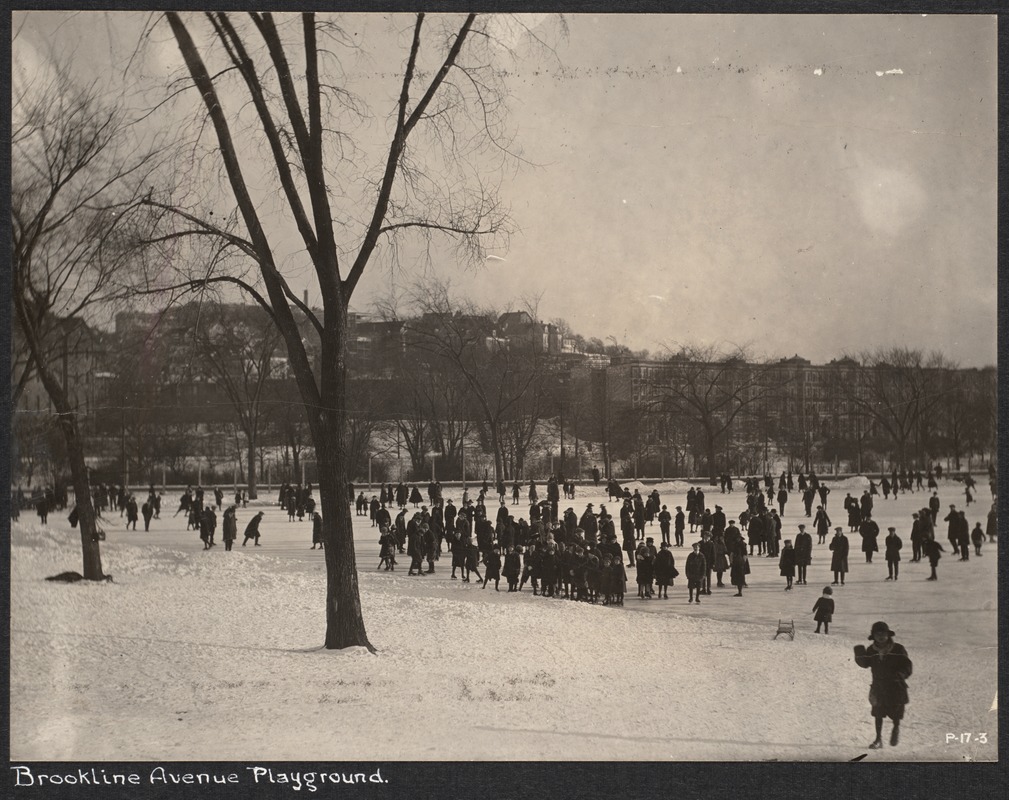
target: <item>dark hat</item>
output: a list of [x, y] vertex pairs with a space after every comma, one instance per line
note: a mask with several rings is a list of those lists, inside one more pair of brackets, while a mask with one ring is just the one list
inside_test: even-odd
[[595, 506], [591, 503], [588, 503], [586, 507], [588, 508], [592, 508]]
[[654, 542], [654, 538], [652, 537], [647, 537], [646, 540], [646, 542]]
[[877, 621], [872, 626], [869, 638], [870, 640], [874, 638], [875, 634], [880, 632], [884, 632], [888, 634], [888, 636], [892, 638], [895, 634], [884, 621]]
[[670, 546], [669, 542], [665, 542], [665, 541], [661, 543], [660, 548], [666, 548], [670, 547]]
[[823, 590], [823, 594], [832, 595], [832, 590], [830, 586], [826, 586]]
[[895, 532], [897, 528], [893, 527], [888, 527], [888, 531], [891, 532]]
[[835, 532], [843, 532], [843, 529], [840, 527], [836, 527], [834, 528]]

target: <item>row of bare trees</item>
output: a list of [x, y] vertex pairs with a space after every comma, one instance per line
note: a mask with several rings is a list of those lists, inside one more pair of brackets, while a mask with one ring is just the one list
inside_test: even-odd
[[683, 444], [707, 473], [761, 470], [782, 456], [796, 468], [809, 470], [813, 463], [846, 459], [859, 471], [870, 464], [922, 469], [938, 458], [951, 457], [958, 470], [963, 454], [994, 454], [997, 418], [995, 369], [961, 369], [942, 354], [901, 347], [883, 347], [852, 354], [825, 367], [753, 358], [739, 348], [726, 353], [711, 346], [686, 346], [664, 361], [641, 367], [642, 398], [636, 406], [634, 442], [643, 434], [653, 447]]

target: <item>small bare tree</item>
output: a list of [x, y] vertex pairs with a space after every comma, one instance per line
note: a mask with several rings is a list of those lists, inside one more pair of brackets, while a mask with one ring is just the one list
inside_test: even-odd
[[718, 463], [716, 454], [717, 444], [730, 430], [743, 412], [762, 402], [780, 388], [770, 379], [771, 373], [768, 363], [753, 359], [744, 348], [738, 347], [724, 353], [715, 345], [685, 345], [663, 362], [657, 363], [647, 377], [643, 377], [641, 383], [646, 395], [645, 404], [650, 410], [679, 417], [694, 424], [702, 431], [707, 472], [714, 480]]
[[58, 67], [14, 88], [12, 106], [11, 224], [12, 228], [11, 297], [14, 323], [39, 379], [50, 398], [67, 446], [81, 535], [84, 577], [93, 581], [104, 578], [74, 390], [55, 366], [68, 331], [108, 314], [109, 307], [123, 296], [123, 273], [130, 268], [136, 240], [129, 213], [136, 205], [139, 191], [155, 164], [154, 150], [139, 150], [130, 135], [130, 124], [121, 108], [107, 103], [97, 83], [83, 88], [76, 85], [68, 67]]
[[872, 350], [864, 351], [852, 357], [859, 362], [861, 369], [855, 371], [854, 380], [839, 384], [838, 389], [853, 408], [860, 410], [886, 434], [890, 441], [897, 464], [905, 468], [910, 466], [909, 457], [912, 452], [920, 461], [922, 457], [920, 432], [924, 422], [938, 416], [938, 411], [943, 398], [943, 376], [948, 373], [951, 365], [944, 355], [938, 352], [926, 353], [917, 349], [901, 347], [882, 347]]

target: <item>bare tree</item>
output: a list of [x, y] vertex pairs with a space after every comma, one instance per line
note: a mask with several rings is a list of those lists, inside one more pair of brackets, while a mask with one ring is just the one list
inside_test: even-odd
[[948, 374], [950, 367], [948, 360], [939, 352], [925, 353], [920, 350], [901, 347], [883, 347], [853, 355], [862, 367], [854, 373], [854, 380], [837, 384], [842, 397], [872, 420], [889, 438], [897, 465], [908, 467], [911, 447], [920, 462], [922, 458], [921, 447], [921, 428], [923, 421], [935, 415], [942, 400], [943, 375]]
[[[259, 12], [244, 18], [225, 13], [206, 13], [199, 36], [189, 30], [202, 19], [168, 12], [166, 18], [214, 130], [214, 150], [224, 169], [242, 229], [223, 226], [175, 201], [150, 201], [179, 226], [168, 235], [215, 235], [258, 266], [257, 286], [234, 275], [214, 274], [191, 280], [228, 283], [249, 292], [270, 314], [283, 337], [315, 447], [326, 543], [326, 648], [369, 646], [360, 603], [347, 484], [347, 338], [349, 301], [380, 247], [402, 233], [444, 234], [461, 247], [480, 255], [482, 240], [505, 232], [505, 218], [492, 190], [470, 169], [471, 157], [504, 153], [499, 78], [493, 67], [496, 43], [472, 14], [455, 23], [439, 19], [431, 26], [423, 13], [413, 17], [406, 56], [393, 68], [400, 76], [383, 154], [375, 165], [373, 151], [349, 133], [366, 119], [363, 100], [354, 94], [339, 52], [354, 56], [365, 45], [337, 22], [302, 13], [296, 26]], [[320, 319], [289, 287], [275, 216], [292, 221], [305, 250], [294, 260], [312, 265], [324, 312]], [[299, 308], [315, 329], [320, 343], [318, 362], [313, 365], [295, 317]], [[271, 207], [281, 204], [281, 214], [266, 214], [256, 189], [264, 178], [276, 179], [268, 195]], [[299, 40], [295, 45], [284, 41], [289, 32]], [[421, 141], [435, 149], [415, 147]]]
[[495, 480], [509, 479], [518, 463], [516, 451], [506, 463], [505, 428], [509, 429], [510, 446], [528, 447], [530, 427], [518, 422], [535, 414], [532, 429], [542, 416], [543, 405], [541, 396], [545, 374], [543, 358], [535, 349], [505, 337], [498, 329], [500, 316], [496, 311], [478, 308], [470, 303], [456, 303], [450, 299], [448, 285], [434, 281], [428, 281], [414, 285], [411, 295], [412, 304], [418, 315], [404, 321], [409, 343], [432, 363], [438, 365], [469, 390], [488, 449], [494, 456]]
[[247, 456], [247, 477], [249, 497], [255, 500], [258, 496], [255, 452], [265, 417], [265, 389], [274, 375], [273, 362], [282, 343], [279, 331], [270, 318], [259, 306], [229, 304], [214, 302], [198, 309], [194, 306], [190, 312], [199, 311], [199, 317], [185, 327], [190, 331], [206, 370], [222, 389], [230, 404], [238, 426], [244, 437]]
[[84, 577], [93, 581], [104, 578], [81, 432], [72, 388], [55, 367], [67, 330], [107, 313], [109, 305], [122, 296], [123, 276], [135, 254], [130, 210], [135, 208], [139, 190], [154, 165], [153, 150], [140, 151], [130, 136], [129, 123], [121, 109], [104, 101], [100, 86], [78, 87], [67, 68], [57, 68], [15, 88], [12, 103], [12, 138], [11, 207], [12, 238], [11, 289], [15, 324], [27, 347], [28, 357], [51, 400], [65, 441], [76, 501], [82, 547]]
[[651, 374], [642, 377], [642, 386], [646, 394], [645, 402], [650, 410], [681, 417], [697, 425], [703, 433], [704, 451], [709, 476], [715, 478], [718, 461], [716, 454], [718, 444], [730, 430], [742, 412], [763, 401], [779, 388], [770, 378], [770, 367], [767, 363], [753, 360], [744, 348], [735, 348], [729, 352], [721, 352], [716, 345], [685, 345], [665, 361], [648, 368]]

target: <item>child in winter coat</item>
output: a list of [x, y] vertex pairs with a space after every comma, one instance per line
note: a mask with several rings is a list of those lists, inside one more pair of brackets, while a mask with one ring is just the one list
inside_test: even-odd
[[971, 532], [971, 540], [974, 545], [976, 556], [980, 556], [982, 543], [984, 542], [985, 534], [981, 527], [981, 523], [977, 522], [975, 527]]
[[829, 625], [831, 621], [835, 606], [832, 597], [832, 590], [830, 586], [825, 586], [821, 597], [817, 599], [813, 608], [814, 618], [817, 623], [815, 633], [820, 633], [821, 625], [823, 626], [823, 632], [825, 635], [829, 633]]
[[522, 571], [521, 554], [522, 550], [521, 547], [516, 548], [509, 547], [505, 556], [503, 573], [509, 584], [508, 592], [514, 592], [518, 591], [518, 581]]
[[487, 582], [492, 579], [495, 581], [495, 591], [499, 591], [499, 583], [501, 575], [501, 568], [502, 562], [499, 549], [496, 545], [490, 553], [485, 554], [483, 561], [486, 566], [482, 589], [486, 588]]

